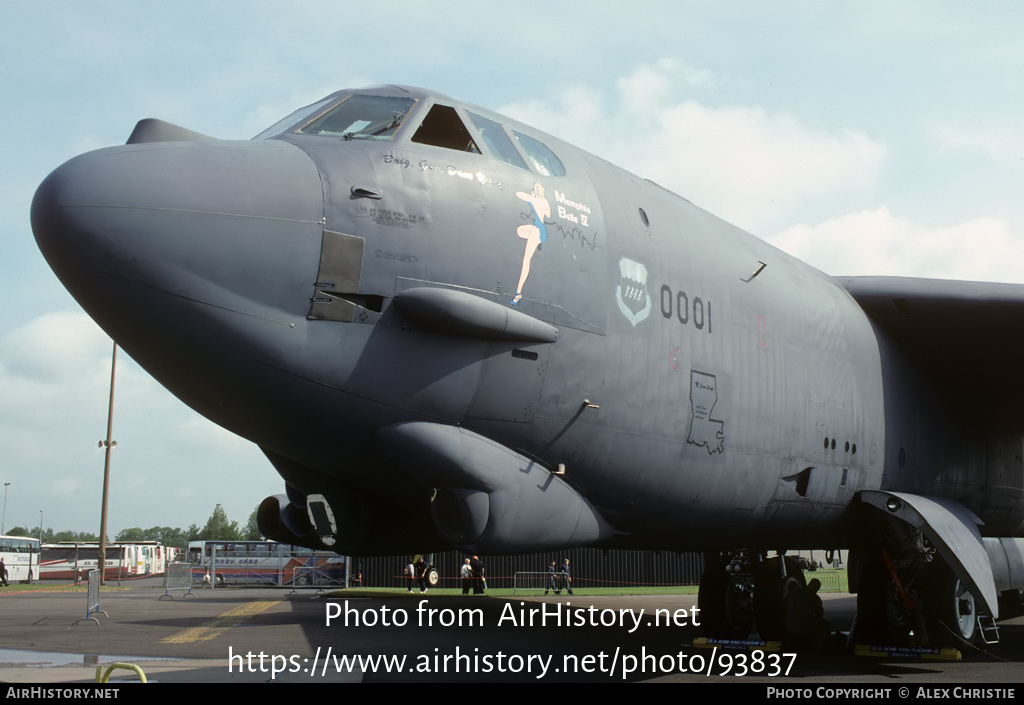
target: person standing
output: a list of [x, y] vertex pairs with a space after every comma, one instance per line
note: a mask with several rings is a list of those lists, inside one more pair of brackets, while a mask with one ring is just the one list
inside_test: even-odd
[[3, 558], [0, 558], [0, 581], [2, 581], [3, 586], [6, 587], [9, 585], [8, 580], [8, 572]]
[[544, 594], [547, 595], [550, 591], [556, 594], [560, 594], [558, 587], [556, 575], [557, 573], [556, 561], [552, 560], [547, 570], [548, 574], [548, 582]]
[[473, 594], [484, 594], [484, 585], [485, 575], [484, 565], [477, 555], [473, 555], [470, 563], [473, 579]]
[[466, 558], [461, 568], [460, 574], [462, 583], [462, 594], [464, 595], [468, 594], [473, 584], [473, 572], [470, 564], [471, 562], [469, 558]]
[[569, 595], [574, 595], [572, 588], [572, 582], [568, 557], [563, 560], [562, 572], [563, 574], [562, 579], [566, 590]]
[[415, 564], [415, 573], [420, 585], [420, 593], [427, 593], [427, 576], [428, 566], [421, 553]]

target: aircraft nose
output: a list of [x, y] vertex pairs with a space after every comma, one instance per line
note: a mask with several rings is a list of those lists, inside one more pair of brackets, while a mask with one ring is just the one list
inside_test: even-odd
[[[323, 222], [323, 198], [319, 172], [310, 158], [298, 148], [282, 142], [209, 142], [137, 144], [100, 150], [75, 157], [51, 173], [38, 188], [31, 207], [32, 228], [41, 251], [61, 281], [91, 314], [110, 301], [112, 287], [129, 282], [205, 301], [217, 290], [266, 305], [279, 306], [295, 293], [299, 301], [296, 311], [308, 306], [309, 283], [315, 275]], [[308, 260], [311, 271], [292, 282], [282, 261]], [[302, 293], [282, 290], [301, 286]]]

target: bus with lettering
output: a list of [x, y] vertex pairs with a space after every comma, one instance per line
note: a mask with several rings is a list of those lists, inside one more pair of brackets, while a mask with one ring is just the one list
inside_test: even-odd
[[[174, 555], [174, 551], [156, 541], [107, 542], [105, 556], [105, 579], [139, 578], [163, 573], [170, 556]], [[40, 573], [42, 579], [61, 580], [83, 580], [90, 570], [99, 568], [99, 542], [61, 542], [56, 544], [43, 545]]]
[[1, 535], [0, 540], [0, 556], [3, 560], [7, 573], [7, 581], [12, 582], [16, 581], [28, 583], [39, 580], [40, 574], [40, 540], [31, 537]]
[[268, 541], [193, 541], [188, 544], [188, 562], [192, 567], [193, 584], [268, 586], [345, 586], [348, 579], [348, 558], [329, 551], [319, 551], [299, 546]]

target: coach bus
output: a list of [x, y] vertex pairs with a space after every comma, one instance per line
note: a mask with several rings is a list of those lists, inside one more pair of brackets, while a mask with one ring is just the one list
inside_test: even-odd
[[[283, 586], [333, 585], [345, 586], [348, 576], [348, 558], [329, 551], [318, 551], [300, 546], [267, 541], [195, 541], [188, 544], [188, 561], [192, 566], [193, 583], [214, 582], [218, 585]], [[215, 554], [215, 563], [210, 562]]]
[[0, 556], [3, 560], [7, 573], [8, 582], [20, 581], [28, 583], [39, 580], [40, 574], [40, 540], [28, 537], [1, 535], [0, 540]]
[[[136, 578], [165, 572], [169, 549], [155, 541], [137, 542], [110, 542], [106, 544], [105, 567], [104, 579]], [[97, 568], [99, 563], [99, 542], [62, 542], [57, 544], [47, 544], [42, 547], [41, 574], [42, 579], [63, 580], [82, 580], [90, 570]]]

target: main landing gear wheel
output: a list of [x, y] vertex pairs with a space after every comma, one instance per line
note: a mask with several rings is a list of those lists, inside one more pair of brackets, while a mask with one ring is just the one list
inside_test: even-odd
[[944, 564], [934, 564], [929, 569], [926, 592], [926, 607], [929, 618], [929, 633], [933, 645], [944, 644], [952, 646], [959, 646], [961, 642], [973, 643], [978, 634], [977, 624], [978, 612], [975, 599], [963, 582]]
[[704, 632], [708, 637], [723, 639], [744, 639], [750, 634], [754, 620], [753, 600], [749, 576], [727, 573], [726, 565], [719, 561], [707, 563], [700, 581], [698, 596], [698, 607]]
[[801, 604], [801, 596], [807, 585], [796, 559], [785, 557], [785, 575], [782, 574], [782, 557], [774, 557], [764, 562], [758, 571], [753, 602], [753, 608], [758, 632], [764, 641], [787, 641], [789, 636], [786, 625], [788, 615]]

